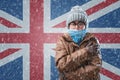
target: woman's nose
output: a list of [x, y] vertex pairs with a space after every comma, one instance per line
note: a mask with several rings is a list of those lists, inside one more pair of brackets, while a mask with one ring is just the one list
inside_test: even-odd
[[79, 29], [79, 25], [76, 25], [76, 28]]

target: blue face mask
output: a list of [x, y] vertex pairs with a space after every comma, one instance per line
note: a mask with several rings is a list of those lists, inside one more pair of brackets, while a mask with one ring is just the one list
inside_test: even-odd
[[86, 33], [86, 29], [82, 30], [77, 30], [69, 29], [68, 32], [71, 37], [73, 41], [79, 45], [81, 41], [82, 41]]

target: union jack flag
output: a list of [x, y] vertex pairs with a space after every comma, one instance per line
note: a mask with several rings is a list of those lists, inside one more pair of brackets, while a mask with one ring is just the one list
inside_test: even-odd
[[99, 40], [101, 44], [101, 49], [103, 64], [101, 72], [101, 76], [102, 80], [120, 80], [120, 14], [120, 1], [118, 0], [13, 0], [0, 0], [0, 80], [57, 80], [59, 74], [55, 66], [54, 58], [55, 54], [53, 50], [54, 47], [55, 49], [55, 45], [57, 37], [66, 31], [65, 23], [66, 17], [67, 15], [72, 6], [79, 5], [87, 12], [89, 21], [89, 27], [88, 31], [95, 34], [95, 35]]

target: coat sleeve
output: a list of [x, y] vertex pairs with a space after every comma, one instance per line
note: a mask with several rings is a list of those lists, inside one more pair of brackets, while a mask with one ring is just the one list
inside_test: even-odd
[[70, 54], [66, 52], [68, 51], [67, 50], [63, 43], [63, 39], [62, 38], [58, 40], [56, 46], [56, 52], [55, 59], [56, 65], [59, 71], [62, 72], [67, 72], [72, 71], [76, 69], [80, 66], [80, 64], [84, 63], [87, 59], [88, 61], [89, 56], [87, 52], [86, 48], [80, 49], [76, 51], [75, 52]]
[[[98, 50], [94, 56], [93, 55], [90, 61], [89, 61], [87, 65], [84, 66], [84, 68], [81, 68], [77, 71], [81, 72], [79, 73], [82, 74], [93, 77], [94, 76], [98, 74], [99, 74], [100, 70], [102, 66], [102, 62], [100, 49], [98, 49]], [[94, 44], [99, 44], [98, 40], [96, 38]]]
[[[102, 61], [100, 57], [98, 56], [100, 55], [95, 55], [97, 56], [94, 56], [88, 66], [87, 64], [84, 69], [84, 74], [86, 74], [90, 76], [91, 75], [92, 76], [93, 76], [99, 73], [102, 66]], [[91, 74], [91, 73], [95, 73], [92, 75]]]
[[[90, 62], [88, 66], [87, 64], [85, 67], [85, 74], [88, 74], [95, 73], [95, 74], [100, 72], [100, 70], [102, 66], [102, 59], [101, 55], [100, 48], [99, 48], [95, 55], [92, 57]], [[96, 44], [99, 45], [99, 42], [97, 38], [92, 39], [95, 41], [93, 41], [94, 43], [92, 44]]]

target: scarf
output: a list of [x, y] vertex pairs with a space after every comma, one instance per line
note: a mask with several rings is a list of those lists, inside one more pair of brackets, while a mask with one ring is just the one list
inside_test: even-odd
[[79, 45], [83, 39], [86, 33], [86, 29], [81, 30], [77, 30], [69, 29], [68, 32], [73, 41]]

